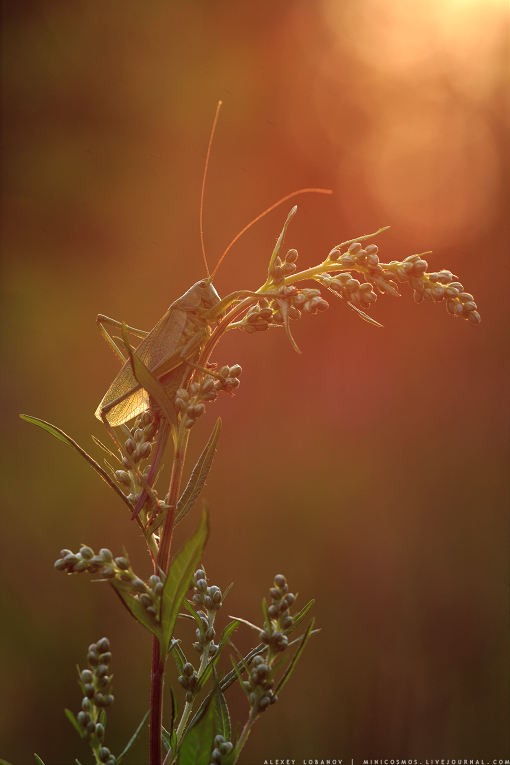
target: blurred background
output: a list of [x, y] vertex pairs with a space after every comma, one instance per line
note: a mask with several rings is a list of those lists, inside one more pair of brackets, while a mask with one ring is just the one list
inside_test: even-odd
[[[261, 603], [277, 573], [285, 574], [300, 606], [313, 597], [319, 634], [313, 638], [279, 701], [258, 723], [240, 761], [245, 765], [258, 765], [271, 758], [508, 758], [508, 441], [508, 112], [508, 9], [504, 0], [265, 0], [249, 1], [4, 0], [3, 238], [4, 466], [2, 653], [1, 757], [16, 765], [32, 764], [34, 751], [49, 765], [90, 761], [90, 754], [64, 717], [63, 708], [80, 709], [75, 663], [84, 664], [88, 644], [106, 635], [112, 641], [115, 703], [108, 717], [107, 745], [118, 755], [149, 706], [150, 639], [106, 587], [85, 576], [67, 577], [52, 568], [61, 548], [108, 547], [118, 556], [125, 545], [139, 575], [152, 573], [142, 540], [125, 507], [72, 450], [17, 417], [21, 411], [57, 424], [100, 459], [89, 435], [107, 438], [93, 413], [119, 366], [94, 325], [99, 312], [149, 331], [169, 305], [205, 274], [200, 248], [199, 199], [206, 151], [217, 101], [223, 99], [205, 190], [204, 237], [210, 267], [246, 223], [285, 194], [309, 186], [331, 188], [334, 195], [302, 195], [285, 243], [299, 250], [301, 267], [316, 265], [337, 243], [392, 225], [377, 241], [382, 262], [429, 250], [429, 270], [450, 269], [476, 298], [483, 321], [477, 329], [446, 314], [444, 304], [415, 304], [406, 285], [400, 299], [381, 295], [371, 313], [385, 328], [371, 327], [331, 295], [330, 311], [293, 323], [299, 356], [279, 330], [251, 335], [233, 331], [216, 350], [215, 361], [243, 366], [242, 383], [234, 398], [222, 396], [194, 428], [189, 461], [192, 466], [220, 414], [224, 429], [204, 496], [211, 507], [212, 529], [204, 561], [210, 581], [222, 588], [235, 582], [218, 620], [221, 628], [230, 613], [261, 624]], [[289, 201], [251, 228], [228, 254], [214, 281], [220, 295], [262, 285], [273, 244], [294, 201]], [[235, 689], [227, 694], [233, 720], [244, 723], [248, 705]], [[125, 765], [147, 763], [146, 733]], [[234, 642], [244, 652], [254, 643], [248, 627], [238, 630]], [[179, 545], [198, 523], [197, 509], [177, 533]], [[176, 686], [176, 672], [169, 664], [168, 682]], [[182, 640], [194, 639], [186, 622]]]

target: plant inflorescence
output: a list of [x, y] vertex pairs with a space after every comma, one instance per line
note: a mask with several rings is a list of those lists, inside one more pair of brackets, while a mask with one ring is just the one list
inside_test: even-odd
[[[381, 326], [368, 313], [380, 294], [399, 295], [399, 285], [408, 284], [416, 301], [444, 302], [447, 312], [476, 326], [481, 320], [473, 297], [449, 270], [429, 271], [423, 252], [400, 261], [381, 262], [376, 244], [362, 245], [382, 231], [337, 244], [317, 266], [297, 271], [298, 250], [281, 251], [288, 226], [297, 209], [290, 211], [270, 259], [266, 282], [256, 291], [239, 290], [220, 301], [209, 278], [197, 284], [173, 304], [151, 333], [139, 332], [119, 322], [107, 321], [122, 329], [122, 337], [115, 340], [103, 332], [125, 364], [97, 411], [113, 441], [113, 450], [93, 439], [107, 454], [104, 468], [63, 431], [39, 419], [21, 415], [78, 451], [96, 470], [128, 508], [143, 533], [155, 572], [146, 581], [133, 572], [127, 552], [117, 556], [105, 548], [96, 553], [85, 544], [76, 553], [64, 548], [54, 567], [69, 574], [88, 573], [110, 584], [131, 614], [154, 637], [150, 717], [150, 765], [196, 762], [205, 765], [231, 765], [236, 762], [256, 719], [276, 702], [313, 630], [313, 619], [299, 638], [288, 640], [307, 615], [314, 601], [292, 614], [295, 599], [283, 575], [277, 575], [270, 591], [271, 603], [262, 602], [262, 627], [233, 616], [221, 627], [216, 621], [229, 589], [211, 585], [201, 562], [207, 537], [207, 511], [204, 507], [197, 530], [171, 560], [172, 530], [193, 508], [209, 474], [222, 426], [218, 419], [183, 492], [181, 486], [188, 442], [194, 425], [221, 393], [233, 393], [240, 385], [241, 368], [238, 364], [218, 366], [210, 359], [225, 331], [237, 328], [251, 334], [282, 326], [295, 350], [299, 350], [290, 328], [291, 321], [329, 309], [324, 294], [332, 293], [366, 321]], [[88, 667], [80, 671], [79, 680], [83, 695], [82, 709], [76, 716], [66, 709], [67, 716], [90, 747], [97, 763], [119, 764], [145, 724], [145, 717], [125, 751], [115, 757], [105, 745], [106, 709], [112, 704], [109, 642], [103, 638], [88, 648]], [[249, 711], [243, 729], [233, 732], [224, 691], [237, 680], [245, 693]], [[171, 656], [176, 668], [176, 682], [184, 695], [180, 713], [175, 693], [164, 725], [162, 695], [166, 661]], [[161, 499], [155, 487], [163, 454], [169, 440], [174, 448], [169, 489]], [[243, 623], [257, 632], [259, 643], [244, 658], [235, 647], [232, 635]], [[196, 641], [185, 647], [178, 636], [178, 616], [196, 621]], [[220, 670], [219, 659], [228, 646], [233, 652], [231, 671]], [[129, 343], [128, 331], [145, 338], [135, 351]], [[199, 696], [202, 702], [193, 717], [192, 712]]]

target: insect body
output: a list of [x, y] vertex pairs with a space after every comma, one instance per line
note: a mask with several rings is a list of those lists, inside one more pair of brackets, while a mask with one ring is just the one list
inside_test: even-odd
[[[195, 361], [211, 333], [210, 326], [211, 309], [219, 303], [220, 299], [210, 280], [206, 279], [196, 283], [182, 296], [172, 304], [154, 328], [143, 340], [137, 349], [137, 355], [148, 369], [161, 381], [171, 398], [179, 386], [184, 363], [195, 366]], [[105, 418], [112, 427], [121, 425], [141, 413], [149, 407], [149, 394], [136, 382], [129, 359], [124, 364], [101, 401], [95, 413], [96, 417], [101, 420]], [[106, 323], [107, 317], [97, 317], [100, 323]], [[108, 320], [112, 325], [121, 326], [119, 322]]]

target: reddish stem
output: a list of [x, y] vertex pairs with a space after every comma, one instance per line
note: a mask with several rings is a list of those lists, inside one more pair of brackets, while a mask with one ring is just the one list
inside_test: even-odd
[[[169, 506], [168, 514], [164, 522], [159, 552], [155, 567], [156, 575], [161, 570], [167, 574], [168, 570], [175, 513], [183, 470], [189, 432], [187, 430], [178, 436], [168, 494], [166, 501]], [[164, 673], [166, 656], [161, 656], [160, 641], [154, 636], [153, 645], [151, 683], [150, 741], [150, 765], [161, 765], [162, 757], [162, 724]]]
[[160, 644], [157, 637], [153, 635], [153, 646], [151, 680], [151, 699], [150, 703], [151, 707], [150, 718], [150, 765], [161, 765], [162, 757], [162, 722], [163, 704], [164, 660], [161, 662], [160, 649]]

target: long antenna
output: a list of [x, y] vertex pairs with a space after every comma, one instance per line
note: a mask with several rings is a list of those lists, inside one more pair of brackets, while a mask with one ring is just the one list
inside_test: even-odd
[[210, 275], [206, 257], [203, 236], [203, 204], [205, 184], [208, 165], [212, 142], [218, 118], [220, 108], [222, 104], [221, 99], [218, 103], [215, 116], [210, 138], [207, 153], [202, 185], [200, 205], [200, 231], [202, 251], [206, 269], [208, 279]]
[[282, 203], [293, 197], [303, 193], [314, 193], [333, 194], [332, 190], [313, 188], [305, 188], [293, 192], [287, 195], [272, 205], [260, 214], [241, 230], [228, 246], [220, 258], [210, 278], [213, 279], [224, 257], [232, 246], [246, 230], [272, 210]]

